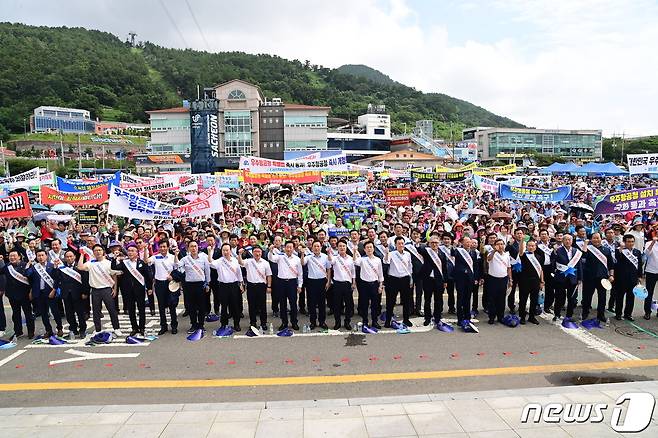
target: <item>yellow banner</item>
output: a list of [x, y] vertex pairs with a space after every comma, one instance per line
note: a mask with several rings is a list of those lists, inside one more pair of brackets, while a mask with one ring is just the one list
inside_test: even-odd
[[510, 164], [508, 165], [495, 167], [483, 168], [474, 168], [473, 173], [481, 176], [490, 175], [499, 175], [515, 173], [517, 169], [516, 164]]
[[437, 166], [435, 172], [438, 173], [457, 173], [471, 171], [477, 167], [477, 164], [478, 163], [474, 162], [467, 165], [457, 168], [452, 168], [441, 166]]
[[223, 174], [225, 175], [234, 174], [238, 175], [238, 181], [243, 182], [244, 182], [243, 170], [227, 169], [226, 169], [222, 172], [217, 172], [214, 174], [219, 175]]
[[322, 171], [321, 174], [323, 177], [326, 176], [331, 176], [350, 177], [356, 177], [360, 176], [360, 172], [358, 171]]

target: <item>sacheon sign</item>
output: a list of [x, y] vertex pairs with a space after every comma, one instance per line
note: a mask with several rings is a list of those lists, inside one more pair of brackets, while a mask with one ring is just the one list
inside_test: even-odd
[[219, 130], [218, 101], [214, 99], [205, 99], [192, 102], [190, 107], [191, 133], [191, 169], [193, 174], [202, 173], [211, 173], [215, 171], [219, 157]]

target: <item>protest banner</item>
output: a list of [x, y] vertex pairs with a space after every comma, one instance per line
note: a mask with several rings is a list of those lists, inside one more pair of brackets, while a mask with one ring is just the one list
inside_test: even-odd
[[569, 186], [565, 186], [549, 189], [543, 189], [539, 188], [518, 186], [518, 187], [501, 184], [500, 189], [500, 197], [503, 199], [509, 199], [526, 201], [549, 202], [558, 202], [572, 199], [572, 188]]
[[244, 171], [244, 183], [261, 184], [291, 184], [289, 185], [301, 184], [316, 183], [321, 181], [321, 176], [320, 172], [281, 173], [270, 174], [264, 173], [258, 174], [254, 174], [248, 171]]
[[651, 187], [613, 193], [607, 195], [597, 202], [595, 206], [595, 214], [612, 214], [623, 213], [633, 211], [638, 211], [658, 209], [658, 187]]
[[78, 223], [84, 225], [93, 225], [99, 223], [99, 211], [96, 209], [82, 209], [77, 211], [78, 217]]
[[342, 152], [333, 156], [314, 160], [274, 160], [251, 156], [247, 157], [241, 157], [240, 162], [239, 169], [247, 171], [253, 174], [269, 174], [273, 173], [323, 171], [344, 171], [348, 170], [347, 165], [346, 153]]
[[391, 188], [389, 189], [385, 189], [384, 194], [386, 202], [391, 206], [410, 206], [410, 188]]
[[40, 191], [41, 199], [41, 203], [45, 205], [53, 205], [61, 203], [65, 203], [76, 206], [86, 206], [99, 205], [107, 201], [109, 197], [108, 187], [107, 185], [103, 185], [92, 190], [83, 192], [62, 192], [47, 186], [41, 186]]
[[517, 170], [516, 164], [508, 164], [508, 165], [493, 167], [478, 167], [473, 169], [474, 174], [483, 176], [490, 175], [499, 175], [515, 173]]
[[56, 185], [58, 190], [64, 192], [81, 192], [93, 190], [104, 185], [109, 186], [113, 185], [118, 187], [120, 185], [121, 175], [121, 171], [118, 171], [112, 175], [91, 181], [79, 181], [56, 177]]
[[[38, 167], [14, 176], [0, 179], [0, 186], [10, 189], [23, 188], [27, 188], [41, 185]], [[53, 182], [51, 181], [44, 183], [44, 184]]]
[[312, 188], [312, 193], [316, 195], [323, 196], [329, 196], [334, 195], [340, 193], [355, 193], [365, 191], [367, 191], [367, 182], [363, 181], [364, 182], [350, 183], [344, 184], [322, 185], [314, 185]]
[[493, 179], [484, 177], [474, 173], [472, 181], [475, 188], [481, 190], [490, 192], [498, 194], [501, 184], [505, 184], [511, 186], [520, 186], [522, 183], [522, 177], [516, 177], [510, 178], [504, 181], [497, 181]]
[[21, 192], [0, 199], [0, 217], [5, 218], [30, 218], [32, 215], [32, 210], [29, 201], [28, 192]]
[[658, 153], [647, 153], [645, 154], [627, 154], [627, 158], [629, 173], [630, 175], [639, 174], [645, 174], [658, 173]]

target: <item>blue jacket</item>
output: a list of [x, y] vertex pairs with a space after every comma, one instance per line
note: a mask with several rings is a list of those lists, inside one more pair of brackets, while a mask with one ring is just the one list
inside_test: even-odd
[[51, 288], [44, 280], [44, 288], [41, 288], [41, 277], [35, 268], [31, 265], [27, 270], [25, 274], [28, 278], [30, 280], [32, 292], [32, 298], [35, 299], [39, 298], [43, 294], [48, 295], [54, 287], [55, 285], [55, 280], [57, 277], [53, 263], [47, 262], [46, 267], [46, 272], [50, 275], [53, 280], [53, 288]]
[[598, 282], [602, 279], [609, 277], [609, 271], [614, 269], [614, 262], [610, 249], [602, 245], [597, 248], [606, 258], [606, 265], [604, 266], [591, 250], [592, 245], [588, 245], [588, 251], [583, 254], [583, 278], [588, 281], [592, 280], [593, 281]]

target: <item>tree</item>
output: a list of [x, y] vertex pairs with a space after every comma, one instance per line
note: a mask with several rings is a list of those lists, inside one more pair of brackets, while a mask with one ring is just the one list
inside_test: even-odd
[[4, 125], [0, 124], [0, 138], [2, 141], [6, 141], [9, 140], [10, 136], [10, 132], [9, 131]]

